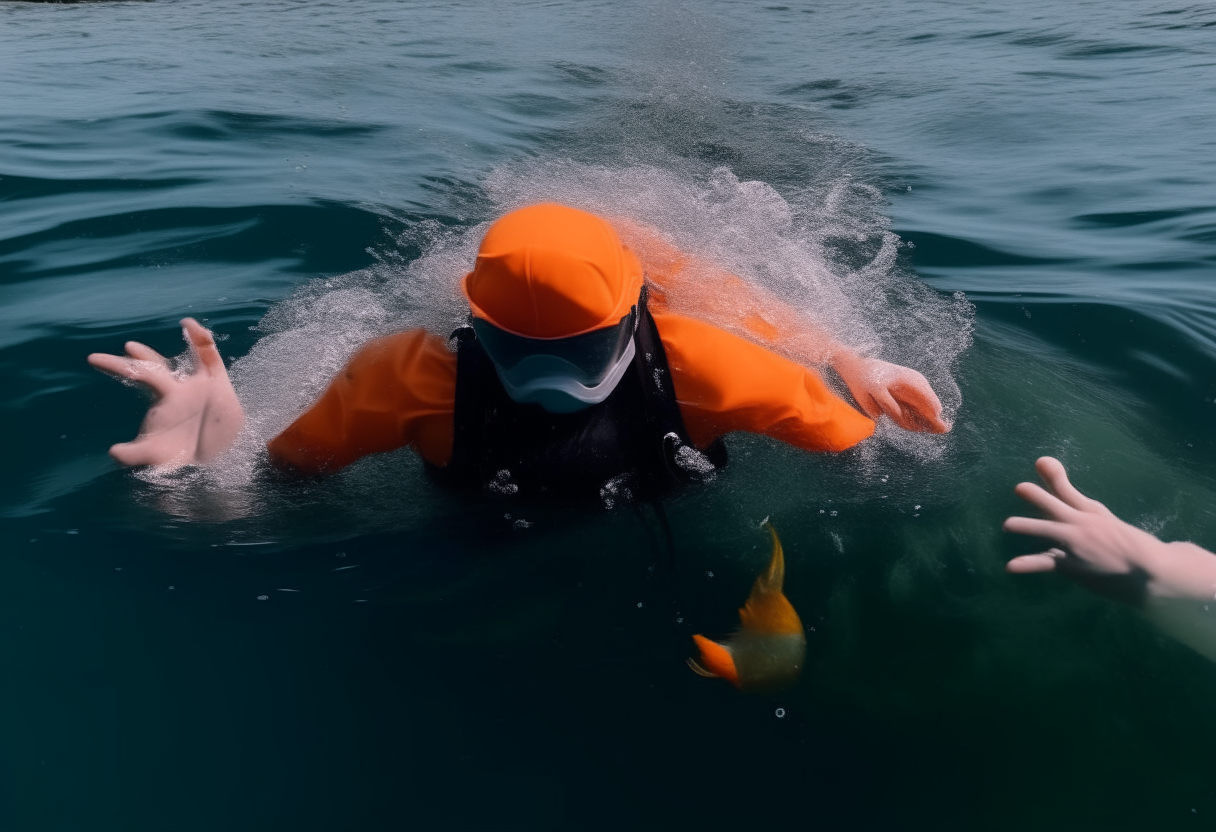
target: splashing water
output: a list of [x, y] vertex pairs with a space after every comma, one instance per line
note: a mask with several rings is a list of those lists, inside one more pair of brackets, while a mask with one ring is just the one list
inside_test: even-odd
[[[910, 366], [925, 374], [943, 401], [947, 418], [952, 418], [962, 403], [952, 372], [957, 359], [970, 343], [973, 309], [961, 295], [946, 298], [923, 285], [900, 263], [900, 239], [888, 230], [880, 192], [845, 175], [821, 186], [804, 188], [793, 202], [762, 181], [741, 181], [726, 167], [713, 168], [708, 174], [644, 164], [617, 168], [560, 160], [519, 162], [494, 169], [482, 184], [494, 218], [528, 203], [555, 201], [651, 227], [679, 248], [742, 277], [799, 311], [808, 321], [858, 351]], [[233, 382], [248, 413], [248, 424], [233, 452], [212, 470], [194, 473], [229, 491], [252, 483], [268, 441], [310, 405], [360, 346], [372, 338], [415, 327], [447, 334], [468, 315], [458, 283], [474, 262], [478, 245], [491, 220], [457, 229], [432, 220], [411, 223], [373, 267], [311, 282], [269, 310], [258, 326], [264, 337], [232, 365]], [[876, 444], [888, 445], [923, 460], [940, 455], [950, 438], [911, 434], [882, 423], [865, 455], [874, 458]], [[714, 320], [710, 321], [748, 336], [726, 315]], [[414, 245], [422, 255], [408, 262], [398, 252]], [[229, 499], [241, 514], [257, 501]], [[869, 248], [865, 257], [857, 258], [858, 248]]]

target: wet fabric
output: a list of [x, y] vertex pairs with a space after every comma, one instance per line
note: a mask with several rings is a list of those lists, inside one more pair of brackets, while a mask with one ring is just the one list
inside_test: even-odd
[[532, 403], [521, 403], [510, 394], [473, 327], [463, 327], [453, 336], [457, 344], [457, 377], [454, 446], [450, 462], [444, 469], [428, 465], [428, 471], [441, 485], [486, 489], [506, 495], [542, 495], [613, 500], [654, 496], [681, 482], [709, 480], [726, 459], [725, 448], [716, 442], [707, 457], [691, 447], [670, 377], [664, 349], [653, 319], [646, 311], [644, 292], [637, 311], [638, 325], [633, 336], [633, 358], [620, 381], [602, 402], [574, 413], [551, 413]]
[[[451, 456], [456, 392], [456, 358], [441, 337], [417, 329], [373, 341], [359, 351], [314, 405], [268, 445], [273, 464], [307, 475], [337, 470], [364, 455], [410, 446], [432, 465], [446, 466]], [[677, 401], [691, 441], [700, 449], [734, 430], [768, 435], [808, 451], [840, 451], [868, 438], [875, 424], [833, 393], [816, 372], [735, 335], [698, 320], [657, 310], [652, 314], [667, 357]]]

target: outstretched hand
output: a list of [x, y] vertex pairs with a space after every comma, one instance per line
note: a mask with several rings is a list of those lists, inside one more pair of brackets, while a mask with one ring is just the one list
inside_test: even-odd
[[874, 419], [885, 414], [904, 430], [935, 433], [947, 433], [951, 427], [941, 417], [943, 406], [926, 379], [917, 371], [881, 360], [846, 354], [833, 362], [833, 366], [864, 413]]
[[245, 417], [211, 333], [192, 318], [184, 318], [181, 324], [194, 361], [193, 370], [186, 374], [175, 372], [164, 357], [148, 346], [132, 341], [125, 345], [126, 356], [97, 353], [88, 356], [89, 365], [120, 379], [136, 383], [152, 392], [154, 399], [135, 440], [111, 446], [110, 455], [121, 464], [129, 466], [145, 465], [174, 466], [209, 463], [232, 446], [244, 423]]
[[1035, 467], [1047, 488], [1026, 481], [1015, 486], [1016, 494], [1045, 513], [1046, 519], [1011, 516], [1002, 524], [1005, 531], [1045, 538], [1057, 544], [1045, 552], [1017, 557], [1007, 563], [1007, 572], [1018, 574], [1055, 571], [1106, 597], [1136, 605], [1152, 597], [1209, 600], [1216, 589], [1216, 558], [1207, 550], [1188, 542], [1166, 542], [1117, 518], [1105, 505], [1082, 494], [1070, 483], [1063, 465], [1052, 457], [1041, 457]]

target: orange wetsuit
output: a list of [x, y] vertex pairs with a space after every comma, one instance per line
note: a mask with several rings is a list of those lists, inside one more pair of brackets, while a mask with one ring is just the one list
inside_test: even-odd
[[[776, 343], [779, 336], [816, 340], [797, 313], [738, 278], [680, 251], [652, 229], [626, 220], [609, 222], [564, 206], [545, 204], [517, 211], [498, 221], [485, 236], [475, 271], [465, 281], [478, 277], [474, 313], [493, 319], [480, 306], [488, 302], [519, 319], [506, 327], [554, 328], [524, 334], [548, 338], [573, 326], [575, 330], [617, 321], [639, 294], [643, 269], [650, 282], [650, 308], [666, 353], [676, 397], [690, 439], [702, 449], [724, 434], [740, 430], [767, 435], [809, 451], [840, 451], [871, 435], [875, 424], [834, 394], [816, 373], [753, 342]], [[365, 455], [410, 445], [427, 461], [441, 467], [450, 461], [453, 445], [457, 360], [442, 338], [418, 329], [374, 340], [358, 352], [315, 404], [269, 444], [271, 459], [279, 467], [310, 475], [335, 470]], [[754, 340], [747, 340], [703, 321], [707, 316], [735, 323]]]
[[[366, 454], [411, 446], [427, 461], [442, 467], [450, 458], [453, 442], [456, 358], [442, 338], [418, 329], [374, 340], [361, 348], [315, 404], [268, 445], [274, 464], [307, 475], [340, 469]], [[698, 320], [654, 309], [653, 314], [667, 355], [677, 399], [691, 440], [702, 449], [719, 436], [738, 430], [770, 436], [806, 450], [839, 452], [870, 436], [875, 424], [829, 390], [817, 373], [749, 341]]]

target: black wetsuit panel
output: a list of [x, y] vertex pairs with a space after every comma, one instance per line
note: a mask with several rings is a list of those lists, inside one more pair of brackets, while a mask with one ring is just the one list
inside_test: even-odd
[[651, 497], [678, 482], [709, 479], [725, 460], [725, 449], [719, 441], [702, 455], [689, 441], [671, 382], [665, 352], [643, 294], [635, 339], [635, 359], [612, 393], [602, 402], [569, 414], [552, 414], [535, 404], [518, 404], [507, 395], [491, 360], [470, 327], [462, 327], [452, 335], [457, 341], [457, 371], [454, 444], [451, 462], [444, 469], [428, 465], [428, 470], [438, 482], [449, 486], [487, 488], [501, 493], [552, 494], [575, 497], [600, 497], [605, 486], [614, 493]]

